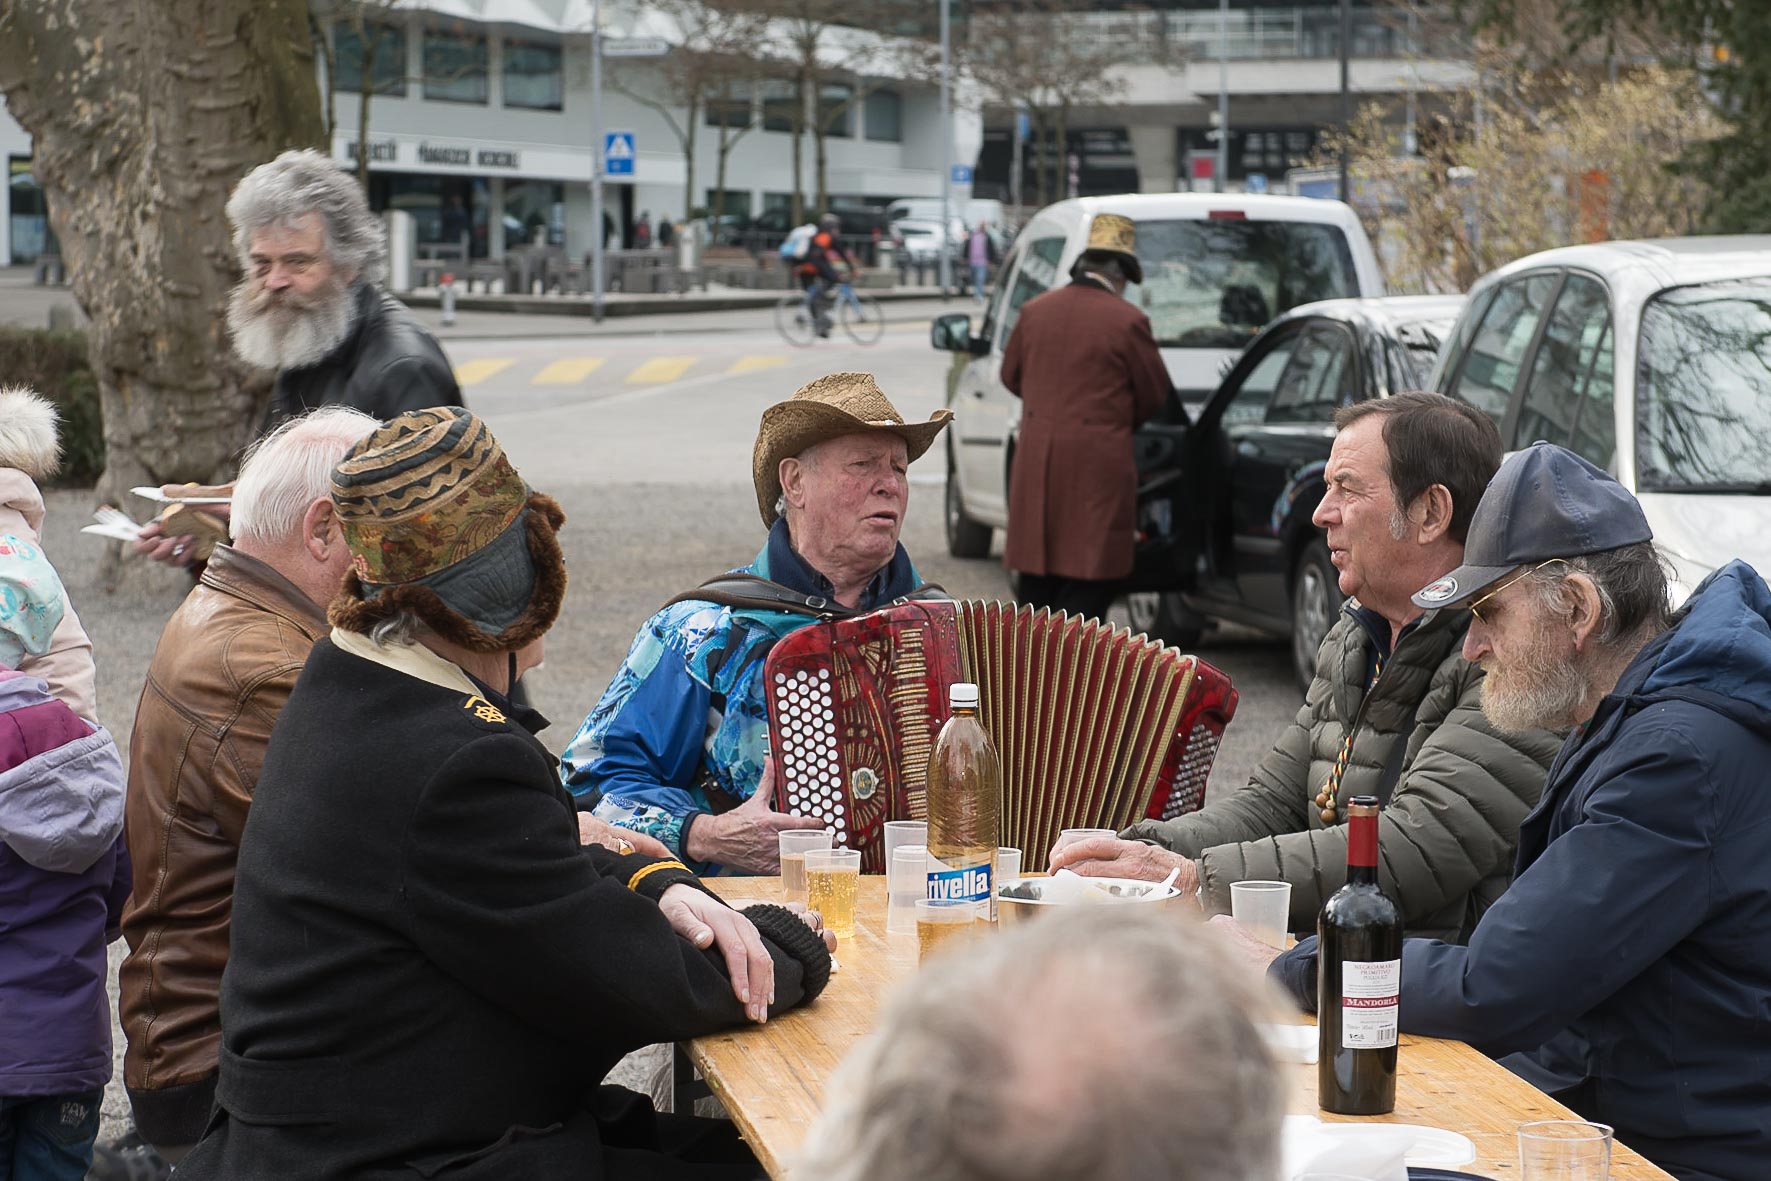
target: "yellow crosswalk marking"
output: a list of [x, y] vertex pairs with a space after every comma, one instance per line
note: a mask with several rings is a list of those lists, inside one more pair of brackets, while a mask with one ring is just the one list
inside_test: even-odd
[[727, 371], [727, 375], [737, 375], [749, 373], [784, 365], [787, 359], [778, 355], [751, 355], [738, 358]]
[[650, 359], [639, 366], [626, 378], [629, 383], [663, 383], [673, 381], [681, 377], [698, 359], [691, 356], [665, 356]]
[[484, 381], [508, 368], [514, 363], [512, 359], [500, 358], [483, 358], [465, 362], [455, 368], [456, 380], [460, 386], [467, 387]]
[[531, 384], [540, 385], [570, 385], [579, 383], [605, 363], [606, 357], [577, 357], [559, 359], [549, 364], [533, 378]]

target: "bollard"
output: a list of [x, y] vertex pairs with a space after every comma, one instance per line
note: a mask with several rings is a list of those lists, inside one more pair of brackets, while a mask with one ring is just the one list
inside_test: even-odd
[[453, 326], [456, 320], [455, 311], [456, 297], [453, 274], [445, 271], [441, 276], [439, 282], [440, 293], [441, 325], [445, 327]]

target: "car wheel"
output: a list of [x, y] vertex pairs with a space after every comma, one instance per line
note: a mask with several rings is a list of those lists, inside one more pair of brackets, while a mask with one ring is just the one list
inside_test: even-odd
[[993, 528], [975, 521], [967, 515], [954, 463], [949, 454], [944, 505], [944, 519], [946, 542], [951, 555], [963, 558], [988, 558], [993, 537]]
[[1343, 600], [1338, 584], [1338, 573], [1332, 564], [1326, 545], [1319, 538], [1308, 545], [1299, 558], [1292, 578], [1292, 650], [1295, 676], [1301, 689], [1307, 690], [1315, 675], [1319, 647], [1338, 618]]
[[1149, 592], [1126, 595], [1126, 600], [1131, 629], [1176, 648], [1191, 649], [1197, 646], [1206, 625], [1205, 619], [1185, 606], [1179, 592]]

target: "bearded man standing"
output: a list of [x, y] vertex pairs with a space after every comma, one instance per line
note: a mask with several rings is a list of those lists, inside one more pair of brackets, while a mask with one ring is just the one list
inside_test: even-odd
[[[386, 234], [355, 179], [318, 151], [289, 150], [245, 175], [226, 204], [236, 251], [244, 274], [231, 295], [227, 316], [236, 354], [250, 365], [277, 373], [264, 431], [319, 406], [342, 404], [384, 421], [410, 410], [463, 403], [452, 368], [435, 338], [380, 285], [386, 271]], [[148, 525], [135, 545], [138, 552], [173, 565], [186, 565], [196, 557], [192, 536], [165, 536], [156, 522]]]

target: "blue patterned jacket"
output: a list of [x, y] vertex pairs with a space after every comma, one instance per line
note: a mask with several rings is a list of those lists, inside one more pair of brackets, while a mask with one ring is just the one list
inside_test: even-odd
[[[691, 862], [684, 849], [685, 836], [697, 817], [716, 810], [713, 797], [742, 802], [753, 795], [760, 780], [767, 735], [767, 717], [761, 672], [768, 652], [780, 638], [810, 622], [805, 615], [686, 601], [665, 607], [642, 626], [617, 674], [561, 756], [561, 780], [575, 796], [590, 801], [594, 814], [605, 821], [652, 835], [700, 873], [717, 873], [721, 867]], [[805, 595], [833, 595], [831, 584], [793, 551], [784, 520], [778, 520], [754, 562], [738, 571], [764, 577]], [[922, 582], [901, 545], [893, 558], [867, 586], [858, 605], [869, 610], [908, 594]]]

